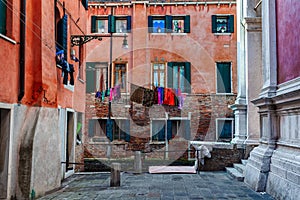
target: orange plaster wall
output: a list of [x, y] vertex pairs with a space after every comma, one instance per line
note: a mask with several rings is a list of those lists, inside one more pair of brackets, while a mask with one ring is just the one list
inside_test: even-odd
[[[61, 69], [56, 67], [55, 55], [56, 51], [55, 44], [55, 6], [54, 1], [41, 1], [27, 0], [26, 7], [26, 18], [25, 75], [25, 95], [20, 103], [30, 106], [57, 107], [58, 105], [64, 108], [72, 108], [77, 111], [84, 112], [85, 108], [85, 82], [78, 79], [79, 69], [79, 63], [75, 63], [75, 71], [74, 75], [75, 85], [73, 92], [65, 88], [62, 82]], [[7, 24], [8, 30], [6, 35], [12, 42], [0, 36], [0, 55], [1, 59], [0, 76], [1, 80], [0, 89], [0, 102], [7, 103], [17, 103], [18, 99], [19, 81], [19, 63], [20, 21], [20, 1], [10, 0], [8, 4], [13, 6], [7, 10], [14, 10], [14, 12], [8, 12], [7, 17], [8, 17]], [[79, 19], [77, 25], [86, 33], [87, 12], [82, 5], [80, 1], [65, 1], [65, 9], [71, 13], [68, 19], [68, 35], [70, 39], [71, 34], [82, 34], [73, 21]], [[83, 47], [81, 66], [84, 73], [85, 71], [85, 47]], [[74, 47], [78, 58], [79, 47]], [[62, 7], [58, 6], [62, 13]], [[73, 62], [69, 58], [68, 63]], [[69, 53], [71, 46], [69, 42]]]
[[[128, 61], [129, 65], [128, 81], [142, 85], [151, 83], [151, 63], [157, 60], [167, 62], [179, 62], [186, 61], [191, 62], [192, 67], [191, 71], [192, 93], [216, 93], [216, 62], [232, 62], [232, 67], [233, 93], [237, 92], [237, 87], [236, 78], [237, 74], [236, 67], [236, 24], [234, 33], [229, 35], [216, 35], [211, 32], [211, 16], [215, 14], [230, 14], [235, 15], [236, 11], [236, 4], [228, 5], [207, 5], [207, 8], [203, 5], [171, 6], [145, 6], [142, 4], [136, 4], [129, 8], [120, 6], [114, 10], [114, 15], [132, 15], [132, 32], [128, 34], [128, 39], [129, 49], [121, 54], [121, 48], [122, 40], [116, 41], [117, 37], [113, 39], [113, 61], [120, 58], [124, 61]], [[190, 15], [191, 33], [180, 35], [168, 34], [154, 34], [148, 33], [148, 15]], [[90, 42], [87, 47], [87, 62], [109, 62], [109, 39], [106, 38], [102, 41]], [[88, 31], [91, 32], [91, 16], [96, 15], [110, 15], [110, 7], [106, 8], [96, 8], [94, 7], [89, 9]]]
[[[19, 16], [20, 17], [18, 12], [14, 13], [9, 9], [7, 14], [10, 17], [7, 21], [7, 38], [8, 38], [14, 42], [10, 42], [2, 37], [0, 37], [0, 56], [1, 60], [0, 67], [0, 78], [1, 82], [0, 87], [0, 102], [7, 103], [16, 103], [18, 96], [18, 87], [19, 81], [18, 83], [19, 60], [19, 45], [12, 43], [15, 42], [15, 43], [19, 42], [19, 37], [20, 33], [18, 28], [16, 28], [20, 26], [19, 20]], [[7, 2], [16, 8], [20, 7], [19, 1], [13, 0]]]

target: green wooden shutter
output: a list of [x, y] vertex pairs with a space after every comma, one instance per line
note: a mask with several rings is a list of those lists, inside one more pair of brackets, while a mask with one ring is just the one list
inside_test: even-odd
[[96, 25], [96, 21], [97, 17], [96, 16], [92, 16], [91, 19], [91, 33], [96, 33], [97, 32]]
[[173, 62], [169, 62], [168, 64], [167, 73], [167, 87], [172, 88], [173, 88]]
[[88, 0], [82, 0], [82, 3], [85, 9], [88, 10]]
[[130, 142], [130, 120], [124, 120], [123, 124], [124, 123], [125, 140], [126, 142]]
[[93, 137], [94, 135], [95, 128], [94, 130], [95, 124], [95, 120], [91, 119], [89, 120], [89, 124], [88, 129], [89, 127], [88, 131], [88, 135], [89, 137]]
[[[159, 126], [157, 126], [156, 131], [158, 131], [158, 134], [157, 132], [158, 135], [157, 134], [158, 137], [158, 141], [165, 141], [165, 126], [161, 127], [159, 123]], [[158, 130], [159, 128], [159, 132]]]
[[173, 139], [172, 138], [172, 121], [171, 120], [167, 120], [167, 140]]
[[111, 15], [109, 15], [108, 18], [108, 33], [115, 33], [116, 31], [116, 29], [115, 16]]
[[191, 138], [190, 122], [190, 120], [183, 120], [180, 122], [182, 122], [184, 133], [184, 137], [186, 140], [190, 140]]
[[185, 16], [184, 23], [184, 33], [190, 33], [190, 15], [186, 15], [188, 16]]
[[228, 31], [229, 33], [233, 33], [234, 31], [234, 15], [229, 15], [228, 18]]
[[92, 93], [96, 91], [95, 84], [95, 71], [93, 70], [86, 70], [86, 93]]
[[58, 22], [58, 31], [57, 29], [58, 35], [57, 33], [58, 37], [57, 39], [59, 46], [60, 44], [59, 49], [65, 50], [64, 51], [65, 60], [67, 60], [68, 54], [68, 16], [66, 15], [64, 15], [62, 19]]
[[113, 121], [111, 119], [107, 119], [106, 126], [106, 134], [107, 138], [111, 141], [113, 141]]
[[212, 33], [217, 33], [217, 25], [216, 21], [217, 19], [216, 15], [212, 15]]
[[183, 92], [190, 93], [191, 93], [191, 66], [190, 62], [186, 62], [185, 65], [185, 69], [184, 73], [186, 82], [185, 85], [185, 91]]
[[166, 15], [165, 18], [166, 26], [165, 24], [166, 28], [166, 32], [168, 33], [171, 33], [172, 31], [172, 16], [168, 15]]
[[148, 31], [149, 33], [153, 33], [153, 17], [152, 16], [148, 16]]
[[131, 16], [127, 16], [127, 33], [130, 33], [132, 28], [131, 25]]
[[231, 78], [230, 63], [217, 63], [217, 92], [220, 93], [231, 93]]
[[6, 33], [6, 9], [7, 11], [6, 6], [6, 0], [2, 0], [1, 2], [0, 0], [0, 34], [1, 34], [5, 35]]

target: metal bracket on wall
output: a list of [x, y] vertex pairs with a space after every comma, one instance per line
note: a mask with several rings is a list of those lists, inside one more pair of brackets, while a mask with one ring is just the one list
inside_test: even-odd
[[72, 35], [71, 38], [71, 46], [80, 46], [94, 39], [96, 39], [100, 41], [102, 40], [102, 37], [110, 37], [109, 35], [105, 36], [89, 35]]

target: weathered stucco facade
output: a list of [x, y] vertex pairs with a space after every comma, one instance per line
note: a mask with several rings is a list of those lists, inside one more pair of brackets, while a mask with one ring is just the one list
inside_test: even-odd
[[[134, 151], [157, 152], [147, 156], [163, 156], [169, 151], [178, 151], [173, 159], [181, 157], [188, 148], [190, 141], [231, 142], [232, 136], [223, 140], [219, 137], [218, 129], [222, 129], [220, 123], [226, 120], [233, 125], [233, 111], [227, 106], [234, 104], [237, 92], [236, 49], [236, 28], [234, 24], [231, 32], [213, 32], [213, 16], [233, 19], [232, 24], [236, 23], [236, 6], [235, 1], [208, 1], [207, 3], [198, 1], [168, 1], [156, 3], [152, 1], [113, 2], [89, 1], [89, 19], [88, 24], [91, 35], [99, 36], [103, 35], [102, 41], [93, 40], [87, 44], [87, 69], [93, 69], [96, 75], [92, 76], [100, 83], [86, 83], [88, 88], [90, 84], [94, 84], [91, 90], [87, 90], [86, 103], [85, 142], [85, 158], [114, 158], [118, 157], [127, 158], [133, 155]], [[189, 92], [184, 92], [185, 98], [183, 107], [179, 110], [176, 106], [162, 105], [155, 105], [148, 107], [131, 100], [132, 90], [132, 84], [154, 91], [155, 80], [154, 65], [159, 64], [164, 66], [164, 75], [165, 87], [169, 86], [170, 75], [168, 71], [172, 63], [190, 63]], [[178, 133], [171, 141], [153, 141], [153, 124], [155, 120], [175, 121], [188, 120], [189, 130], [181, 126], [181, 131], [190, 134], [189, 140]], [[110, 111], [108, 96], [103, 99], [95, 97], [96, 92], [101, 92], [116, 85], [116, 67], [124, 65], [126, 85], [121, 92], [121, 98], [112, 102]], [[107, 134], [105, 122], [110, 117], [114, 120], [129, 120], [130, 140], [118, 139], [110, 141]], [[131, 29], [125, 33], [127, 37], [128, 49], [122, 49], [123, 32], [119, 32], [117, 27], [116, 33], [112, 33], [112, 40], [104, 27], [112, 14], [116, 20], [124, 20], [130, 18]], [[217, 76], [219, 75], [217, 68], [218, 63], [230, 63], [230, 90], [225, 92], [218, 92]], [[174, 19], [181, 19], [185, 24], [185, 28], [180, 33], [168, 28], [168, 21], [171, 17], [174, 26]], [[166, 24], [164, 32], [155, 32], [155, 20], [163, 20]], [[109, 74], [97, 79], [103, 71]], [[103, 34], [98, 26], [103, 22]], [[171, 157], [171, 152], [167, 155]]]
[[[68, 15], [67, 27], [68, 33], [66, 38], [67, 48], [61, 49], [69, 56], [71, 52], [70, 35], [86, 32], [85, 21], [87, 17], [87, 12], [81, 1], [68, 2], [60, 1], [38, 1], [26, 0], [20, 1], [9, 0], [0, 2], [1, 14], [0, 53], [1, 62], [0, 73], [1, 81], [0, 92], [0, 108], [1, 120], [0, 145], [1, 149], [0, 162], [0, 199], [27, 199], [39, 196], [60, 186], [62, 179], [74, 172], [74, 166], [66, 171], [66, 156], [70, 162], [75, 162], [76, 130], [78, 124], [83, 124], [85, 105], [85, 86], [84, 81], [80, 80], [80, 69], [84, 70], [85, 49], [81, 47], [81, 55], [76, 54], [76, 57], [81, 58], [81, 63], [73, 61], [70, 56], [65, 60], [74, 66], [74, 84], [63, 84], [62, 69], [56, 62], [57, 48], [59, 43], [58, 28], [58, 22], [64, 15]], [[75, 51], [79, 51], [79, 47], [74, 47]], [[80, 149], [79, 144], [76, 148]], [[77, 19], [81, 20], [75, 23]]]

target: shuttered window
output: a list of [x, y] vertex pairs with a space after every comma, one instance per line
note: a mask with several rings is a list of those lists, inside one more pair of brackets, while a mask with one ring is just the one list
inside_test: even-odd
[[58, 22], [57, 27], [57, 36], [58, 48], [62, 50], [64, 50], [64, 54], [65, 60], [67, 60], [68, 54], [68, 16], [66, 15], [64, 15], [62, 19]]
[[212, 15], [212, 32], [215, 33], [233, 33], [234, 31], [234, 15]]
[[113, 140], [119, 141], [124, 140], [122, 141], [130, 142], [130, 120], [126, 119], [107, 119], [106, 128], [106, 134], [107, 138], [111, 141], [115, 141]]
[[152, 142], [156, 141], [160, 141], [161, 142], [165, 141], [165, 120], [152, 120], [152, 134], [151, 138]]
[[108, 63], [97, 63], [89, 62], [85, 65], [87, 66], [86, 71], [86, 93], [93, 93], [97, 91], [101, 91], [101, 92], [107, 89], [107, 75]]
[[117, 16], [109, 15], [108, 17], [106, 16], [91, 16], [91, 33], [130, 33], [131, 31], [131, 16]]
[[167, 76], [167, 85], [169, 88], [173, 88], [176, 89], [180, 88], [182, 92], [189, 93], [191, 93], [191, 67], [189, 62], [170, 62], [168, 63]]
[[6, 33], [6, 9], [7, 11], [6, 6], [6, 0], [1, 0], [0, 3], [0, 34], [1, 34], [5, 35]]
[[229, 62], [219, 62], [221, 63], [217, 63], [217, 67], [216, 71], [217, 75], [216, 74], [217, 80], [217, 93], [230, 93], [232, 92], [231, 85], [231, 63]]

